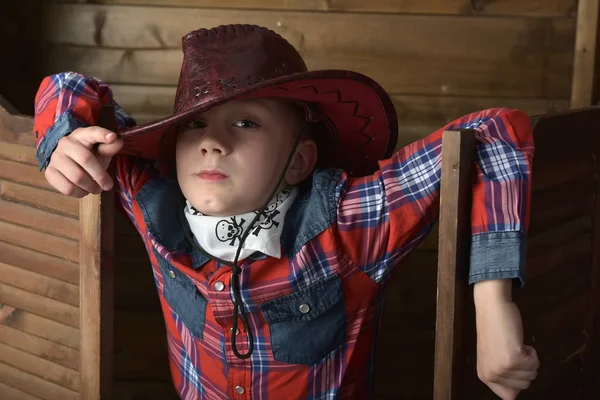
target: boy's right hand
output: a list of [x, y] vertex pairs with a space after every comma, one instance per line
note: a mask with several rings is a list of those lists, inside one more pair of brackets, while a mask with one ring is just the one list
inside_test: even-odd
[[45, 171], [45, 176], [50, 185], [62, 193], [74, 197], [81, 198], [90, 193], [98, 194], [105, 190], [110, 190], [113, 186], [113, 180], [106, 171], [113, 156], [117, 154], [123, 146], [123, 140], [118, 138], [115, 133], [103, 128], [93, 126], [75, 129], [71, 134], [60, 139], [56, 148], [51, 157], [50, 162]]

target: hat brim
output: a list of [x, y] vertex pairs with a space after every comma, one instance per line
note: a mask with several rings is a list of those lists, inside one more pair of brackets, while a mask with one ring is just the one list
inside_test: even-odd
[[184, 111], [120, 132], [125, 144], [121, 153], [151, 160], [157, 160], [161, 155], [164, 145], [163, 141], [165, 134], [175, 127], [192, 120], [194, 116], [221, 104], [234, 100], [262, 97], [280, 98], [317, 104], [321, 113], [328, 119], [334, 130], [334, 142], [331, 147], [332, 153], [325, 155], [330, 159], [326, 164], [330, 166], [343, 169], [357, 176], [371, 173], [377, 169], [378, 161], [389, 157], [395, 149], [398, 133], [396, 112], [390, 98], [383, 88], [372, 79], [357, 72], [341, 70], [320, 70], [288, 75], [275, 79], [263, 81], [249, 87], [224, 93], [220, 96], [201, 101]]

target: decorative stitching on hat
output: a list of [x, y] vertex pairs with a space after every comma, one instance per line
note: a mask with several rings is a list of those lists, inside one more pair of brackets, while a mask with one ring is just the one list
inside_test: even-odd
[[[353, 115], [357, 117], [366, 121], [364, 125], [361, 129], [359, 133], [365, 137], [368, 140], [361, 145], [360, 144], [358, 149], [365, 159], [369, 158], [368, 154], [362, 149], [375, 140], [375, 138], [364, 131], [373, 119], [371, 117], [363, 116], [358, 113], [358, 109], [360, 104], [360, 100], [341, 100], [341, 89], [331, 90], [332, 91], [322, 92], [318, 91], [315, 85], [308, 85], [299, 88], [300, 90], [307, 89], [312, 89], [316, 94], [323, 95], [337, 93], [337, 102], [345, 104], [354, 104]], [[286, 91], [291, 92], [291, 90], [285, 87], [280, 86], [277, 89]]]

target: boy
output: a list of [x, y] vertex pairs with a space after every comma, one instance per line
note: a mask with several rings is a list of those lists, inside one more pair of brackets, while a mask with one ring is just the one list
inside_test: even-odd
[[[114, 184], [105, 169], [114, 156], [117, 168], [117, 190], [124, 211], [144, 239], [153, 268], [166, 323], [171, 369], [175, 386], [182, 399], [290, 399], [369, 398], [373, 352], [385, 285], [394, 267], [423, 239], [438, 216], [442, 130], [393, 154], [397, 134], [396, 115], [389, 97], [375, 81], [351, 71], [308, 71], [296, 49], [274, 32], [257, 26], [231, 25], [191, 32], [183, 38], [184, 56], [173, 115], [139, 128], [117, 105], [116, 112], [119, 135], [94, 126], [102, 104], [115, 104], [109, 87], [98, 80], [69, 72], [44, 79], [36, 98], [35, 130], [38, 137], [38, 158], [49, 182], [62, 193], [78, 197], [111, 189]], [[478, 337], [478, 371], [482, 380], [503, 399], [512, 399], [534, 379], [539, 364], [534, 350], [523, 343], [520, 315], [510, 298], [511, 282], [523, 283], [522, 255], [528, 213], [533, 142], [526, 116], [514, 110], [489, 110], [457, 120], [452, 126], [478, 129], [477, 175], [473, 188], [473, 231], [470, 282], [474, 283]]]

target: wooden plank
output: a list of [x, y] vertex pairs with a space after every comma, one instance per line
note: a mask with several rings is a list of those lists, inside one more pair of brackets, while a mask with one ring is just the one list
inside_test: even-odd
[[600, 19], [600, 0], [578, 0], [578, 6], [575, 49], [571, 97], [571, 108], [579, 108], [589, 106], [595, 103], [594, 95], [596, 80], [595, 76], [598, 41], [598, 26]]
[[79, 377], [77, 372], [53, 363], [46, 360], [11, 347], [0, 342], [0, 362], [19, 369], [66, 388], [74, 391], [78, 391], [79, 385]]
[[69, 216], [74, 218], [78, 218], [79, 210], [79, 199], [67, 196], [54, 192], [6, 181], [0, 181], [0, 198], [23, 203], [41, 209]]
[[37, 396], [45, 400], [79, 400], [80, 398], [77, 392], [65, 388], [47, 381], [29, 373], [0, 362], [0, 382], [10, 382], [12, 386], [22, 391], [32, 395]]
[[0, 141], [11, 143], [18, 143], [28, 145], [35, 147], [35, 139], [32, 133], [33, 123], [33, 119], [30, 117], [22, 115], [11, 115], [7, 110], [0, 106]]
[[23, 184], [25, 184], [39, 188], [55, 191], [47, 181], [43, 173], [40, 172], [37, 167], [11, 161], [0, 159], [0, 179], [16, 182]]
[[36, 152], [35, 148], [18, 144], [4, 142], [0, 142], [0, 158], [2, 158], [27, 164], [37, 166]]
[[24, 226], [43, 232], [76, 240], [79, 238], [79, 224], [78, 220], [68, 217], [48, 212], [24, 205], [8, 201], [0, 200], [0, 220]]
[[79, 253], [78, 242], [70, 239], [54, 236], [27, 228], [0, 221], [0, 241], [28, 248], [71, 261], [79, 262]]
[[[114, 364], [114, 237], [114, 191], [108, 191], [98, 195], [88, 195], [80, 201], [80, 222], [81, 230], [80, 251], [82, 260], [80, 273], [81, 341], [81, 364], [80, 368], [81, 392], [83, 398], [93, 400], [104, 398], [113, 398]], [[115, 111], [113, 106], [102, 106], [97, 125], [113, 131], [116, 131]], [[114, 164], [107, 170], [114, 176]]]
[[8, 284], [24, 290], [68, 304], [79, 307], [79, 287], [75, 285], [51, 278], [0, 262], [0, 282]]
[[40, 400], [40, 397], [35, 397], [19, 390], [11, 387], [4, 383], [0, 382], [0, 397], [4, 400]]
[[21, 309], [32, 313], [75, 328], [79, 326], [79, 308], [26, 291], [6, 284], [0, 283], [0, 303], [13, 307], [17, 309]]
[[[200, 26], [213, 26], [223, 21], [257, 23], [278, 31], [300, 50], [311, 69], [333, 68], [354, 69], [376, 78], [389, 93], [403, 93], [548, 98], [568, 98], [570, 88], [574, 21], [562, 19], [538, 21], [533, 25], [530, 20], [509, 18], [446, 18], [426, 16], [382, 15], [367, 19], [355, 14], [284, 13], [263, 11], [166, 8], [114, 7], [64, 4], [55, 6], [48, 18], [62, 22], [50, 25], [45, 37], [54, 43], [90, 46], [115, 47], [120, 49], [76, 48], [58, 45], [49, 47], [47, 59], [49, 71], [74, 70], [101, 78], [112, 83], [136, 83], [174, 85], [178, 80], [181, 61], [181, 35]], [[397, 37], [411, 37], [419, 40], [398, 41]], [[95, 21], [105, 21], [97, 30]], [[494, 37], [494, 46], [489, 46], [489, 39]]]
[[0, 342], [25, 352], [65, 367], [75, 371], [79, 370], [79, 351], [68, 347], [18, 330], [5, 325], [0, 324]]
[[51, 256], [21, 247], [12, 245], [4, 242], [0, 242], [0, 262], [16, 266], [33, 272], [77, 285], [79, 284], [79, 266], [72, 262]]
[[51, 320], [36, 315], [22, 310], [16, 310], [4, 323], [5, 325], [26, 333], [75, 349], [79, 349], [79, 330]]
[[462, 359], [461, 336], [463, 313], [466, 306], [465, 299], [467, 289], [467, 272], [470, 238], [470, 185], [474, 154], [475, 136], [474, 131], [448, 131], [443, 133], [442, 146], [442, 172], [440, 197], [439, 242], [437, 286], [437, 300], [435, 338], [434, 387], [433, 400], [448, 400], [457, 398], [459, 377], [464, 372], [460, 366]]
[[61, 2], [70, 3], [75, 2], [96, 3], [112, 5], [138, 5], [147, 6], [152, 5], [167, 6], [255, 9], [288, 11], [293, 10], [321, 11], [362, 12], [374, 12], [412, 14], [481, 15], [555, 16], [572, 17], [576, 8], [576, 0], [504, 0], [500, 1], [462, 0], [374, 0], [370, 1], [356, 0], [334, 0], [330, 1], [316, 0], [229, 0], [225, 2], [218, 0], [72, 0], [64, 0]]

